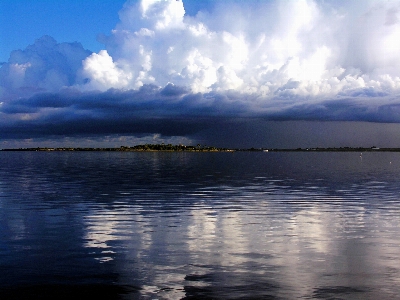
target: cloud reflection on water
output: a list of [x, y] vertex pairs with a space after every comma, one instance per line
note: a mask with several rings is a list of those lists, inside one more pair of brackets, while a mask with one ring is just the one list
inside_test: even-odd
[[[400, 159], [388, 154], [377, 156], [378, 165], [372, 168], [372, 156], [366, 155], [361, 163], [358, 155], [308, 154], [279, 154], [275, 156], [242, 153], [209, 155], [195, 154], [122, 154], [98, 153], [94, 154], [36, 153], [35, 159], [30, 160], [30, 171], [24, 167], [26, 161], [13, 159], [14, 170], [0, 168], [0, 181], [5, 183], [1, 191], [1, 225], [6, 235], [2, 236], [0, 266], [8, 270], [22, 268], [10, 277], [19, 280], [27, 275], [45, 280], [54, 280], [54, 274], [63, 274], [63, 280], [95, 280], [130, 287], [138, 295], [163, 299], [243, 297], [247, 296], [291, 299], [297, 297], [322, 298], [337, 297], [357, 299], [373, 298], [390, 299], [400, 294], [400, 251], [397, 170]], [[390, 157], [391, 164], [383, 164]]]
[[[333, 205], [328, 204], [329, 196], [325, 195], [325, 203], [283, 214], [281, 204], [277, 202], [270, 203], [269, 211], [261, 211], [268, 216], [260, 217], [257, 213], [257, 207], [246, 207], [245, 212], [233, 209], [213, 208], [201, 205], [194, 205], [192, 209], [173, 213], [173, 223], [168, 215], [161, 211], [150, 211], [144, 206], [118, 205], [95, 211], [85, 218], [85, 247], [110, 249], [111, 256], [102, 251], [99, 261], [104, 262], [114, 259], [124, 261], [130, 266], [120, 265], [121, 269], [117, 271], [125, 281], [120, 284], [133, 284], [132, 280], [147, 281], [142, 291], [143, 296], [158, 295], [165, 299], [183, 298], [185, 290], [197, 293], [202, 291], [209, 295], [217, 295], [216, 286], [244, 289], [254, 281], [267, 282], [277, 287], [266, 292], [270, 296], [283, 297], [310, 296], [316, 293], [329, 292], [340, 294], [340, 290], [325, 289], [335, 283], [348, 288], [343, 290], [345, 294], [353, 292], [362, 297], [365, 287], [378, 287], [380, 283], [376, 279], [377, 274], [385, 275], [390, 267], [392, 273], [400, 271], [398, 266], [392, 264], [394, 257], [400, 257], [390, 245], [398, 245], [399, 239], [393, 244], [394, 235], [366, 238], [372, 228], [384, 228], [386, 224], [379, 222], [379, 216], [371, 217], [366, 210], [355, 207], [339, 214]], [[133, 268], [146, 275], [143, 279], [131, 278], [129, 272]], [[382, 256], [392, 257], [390, 264], [383, 263]], [[242, 196], [236, 195], [230, 202], [240, 202]], [[142, 215], [143, 210], [148, 212]], [[390, 247], [381, 247], [386, 244]]]

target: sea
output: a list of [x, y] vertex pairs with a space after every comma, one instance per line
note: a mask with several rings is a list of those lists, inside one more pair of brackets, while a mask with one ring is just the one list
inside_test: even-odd
[[165, 152], [4, 152], [0, 153], [0, 299], [52, 299], [84, 297], [104, 299], [400, 299], [400, 152], [217, 152], [213, 153]]

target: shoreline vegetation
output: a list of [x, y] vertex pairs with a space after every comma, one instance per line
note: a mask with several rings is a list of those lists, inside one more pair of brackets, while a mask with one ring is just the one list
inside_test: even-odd
[[237, 148], [221, 148], [203, 145], [192, 146], [165, 144], [142, 144], [144, 145], [129, 146], [125, 146], [106, 148], [78, 147], [45, 147], [23, 148], [18, 148], [0, 149], [0, 151], [99, 151], [122, 152], [232, 152], [241, 151], [264, 152], [343, 152], [367, 152], [371, 151], [386, 152], [400, 152], [400, 148], [379, 148], [374, 146], [369, 148], [363, 147], [332, 147], [322, 148], [318, 147], [314, 148], [250, 148], [243, 149]]

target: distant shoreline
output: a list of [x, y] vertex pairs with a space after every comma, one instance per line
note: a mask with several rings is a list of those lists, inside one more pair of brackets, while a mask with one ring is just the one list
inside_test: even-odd
[[222, 148], [198, 145], [196, 146], [153, 144], [144, 144], [146, 145], [126, 146], [106, 148], [78, 147], [46, 147], [24, 148], [18, 148], [0, 149], [0, 151], [42, 151], [46, 152], [55, 151], [57, 152], [72, 151], [80, 152], [85, 151], [110, 152], [245, 152], [243, 151], [250, 152], [400, 152], [400, 148], [357, 147], [331, 147], [323, 148], [319, 147], [313, 148], [248, 148], [244, 149], [236, 148]]

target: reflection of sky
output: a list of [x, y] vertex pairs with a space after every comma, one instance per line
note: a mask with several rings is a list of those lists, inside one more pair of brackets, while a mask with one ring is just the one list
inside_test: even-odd
[[[2, 175], [0, 179], [0, 224], [2, 232], [0, 266], [7, 269], [10, 265], [15, 269], [24, 265], [28, 275], [58, 274], [64, 272], [88, 278], [93, 275], [111, 278], [114, 283], [140, 287], [143, 297], [166, 299], [179, 299], [189, 294], [197, 296], [201, 293], [210, 298], [230, 297], [233, 291], [243, 296], [258, 292], [257, 297], [275, 296], [290, 299], [298, 297], [343, 298], [344, 293], [362, 299], [367, 294], [372, 298], [386, 299], [400, 294], [400, 239], [398, 233], [400, 221], [397, 184], [386, 180], [366, 180], [359, 183], [342, 181], [337, 183], [322, 179], [326, 174], [318, 172], [317, 180], [306, 179], [301, 182], [301, 171], [292, 169], [294, 178], [282, 180], [247, 173], [242, 176], [237, 168], [230, 172], [224, 169], [214, 173], [199, 168], [193, 183], [188, 175], [193, 174], [193, 165], [187, 156], [159, 156], [151, 153], [148, 163], [139, 166], [143, 173], [136, 179], [133, 162], [127, 156], [119, 155], [120, 161], [112, 159], [113, 165], [92, 161], [98, 174], [104, 177], [109, 169], [119, 176], [93, 182], [91, 170], [84, 173], [79, 168], [81, 161], [70, 169], [77, 173], [64, 174], [60, 169], [45, 169], [37, 176], [15, 172], [14, 179], [22, 174], [21, 182]], [[173, 163], [185, 174], [176, 173]], [[34, 175], [43, 165], [38, 164]], [[249, 167], [252, 171], [257, 168], [254, 164]], [[149, 177], [158, 172], [157, 178]], [[200, 160], [211, 156], [199, 156]], [[9, 278], [18, 278], [18, 273]], [[369, 159], [366, 154], [363, 163]]]
[[[156, 294], [165, 298], [176, 299], [184, 296], [184, 290], [186, 285], [207, 290], [216, 285], [231, 285], [246, 286], [255, 280], [275, 283], [281, 288], [273, 291], [274, 295], [285, 297], [295, 297], [299, 295], [312, 295], [316, 288], [320, 287], [340, 285], [353, 288], [379, 287], [382, 277], [390, 277], [395, 272], [399, 272], [399, 239], [396, 234], [399, 218], [384, 221], [383, 215], [376, 211], [374, 215], [367, 213], [365, 209], [355, 207], [347, 212], [338, 213], [331, 205], [317, 205], [288, 214], [282, 213], [280, 208], [272, 206], [258, 213], [256, 207], [247, 207], [247, 211], [196, 206], [191, 209], [177, 213], [155, 212], [145, 215], [137, 213], [146, 208], [119, 204], [115, 207], [99, 209], [84, 218], [85, 230], [84, 246], [101, 252], [97, 258], [101, 262], [107, 262], [114, 259], [121, 260], [118, 264], [124, 284], [132, 284], [129, 271], [133, 268], [144, 274], [141, 293], [148, 296]], [[184, 279], [190, 276], [197, 276], [198, 280], [188, 281]], [[224, 280], [224, 276], [232, 276], [228, 282]], [[397, 283], [399, 279], [395, 275], [392, 281]], [[388, 234], [384, 235], [377, 234], [382, 230]]]

